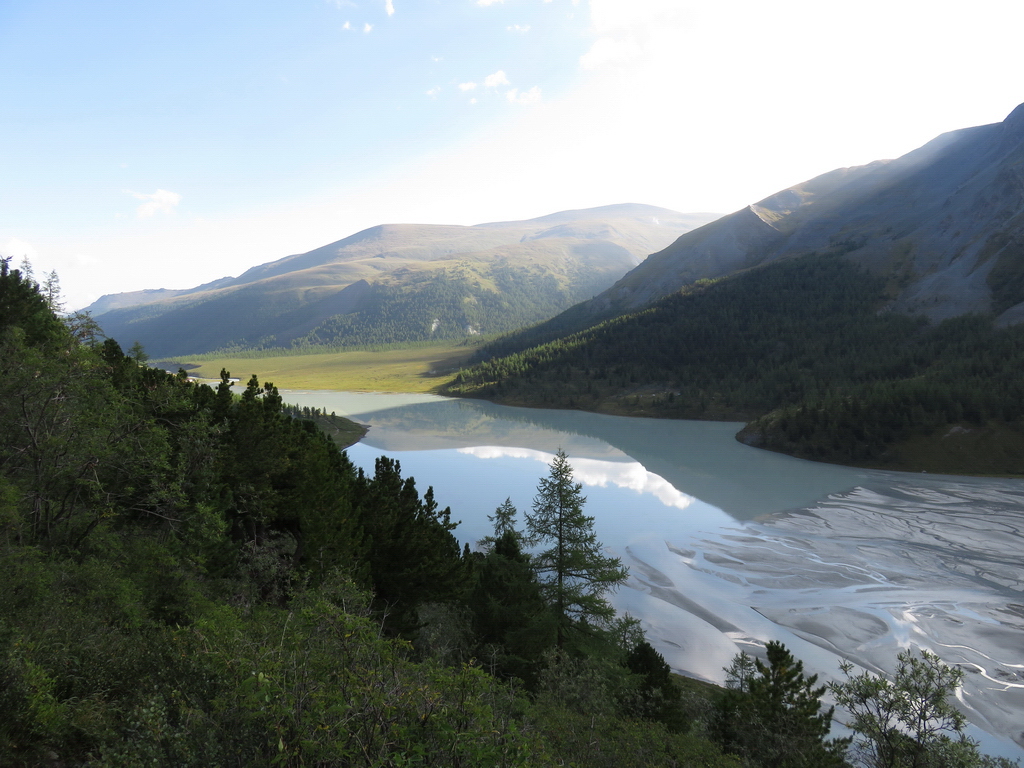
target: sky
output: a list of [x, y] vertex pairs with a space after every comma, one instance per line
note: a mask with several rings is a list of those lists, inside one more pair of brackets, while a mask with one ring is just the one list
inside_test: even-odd
[[176, 0], [170, 4], [130, 0], [0, 0], [0, 255], [31, 261], [37, 277], [56, 269], [69, 309], [84, 307], [103, 294], [154, 288], [187, 288], [329, 243], [376, 224], [393, 222], [463, 224], [531, 218], [563, 210], [630, 202], [689, 212], [730, 212], [831, 169], [900, 156], [948, 130], [1001, 121], [1024, 97], [1019, 39], [1024, 10], [1020, 0], [858, 0], [456, 0]]

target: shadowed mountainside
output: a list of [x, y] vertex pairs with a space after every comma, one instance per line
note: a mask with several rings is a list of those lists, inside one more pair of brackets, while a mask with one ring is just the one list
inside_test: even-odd
[[1024, 304], [1024, 104], [1001, 123], [947, 133], [900, 159], [826, 173], [686, 234], [633, 270], [606, 292], [539, 325], [502, 338], [480, 351], [480, 364], [459, 374], [448, 393], [483, 397], [507, 404], [578, 408], [620, 414], [751, 421], [739, 436], [746, 443], [814, 459], [945, 472], [1019, 474], [1024, 470], [1024, 398], [1020, 383]]
[[838, 169], [796, 185], [685, 234], [663, 250], [653, 254], [606, 291], [529, 333], [520, 348], [588, 327], [598, 320], [639, 309], [701, 280], [719, 278], [776, 261], [816, 253], [839, 254], [886, 280], [889, 307], [900, 312], [926, 315], [932, 322], [972, 312], [995, 313], [1001, 326], [1024, 320], [1024, 105], [1020, 105], [1002, 122], [952, 131], [895, 160], [882, 160], [863, 166]]

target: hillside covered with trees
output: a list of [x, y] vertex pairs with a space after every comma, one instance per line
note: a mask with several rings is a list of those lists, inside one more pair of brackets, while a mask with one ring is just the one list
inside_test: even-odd
[[749, 421], [740, 438], [751, 444], [818, 460], [937, 471], [1015, 474], [1024, 471], [1024, 385], [1018, 373], [1024, 369], [1024, 331], [1019, 327], [997, 328], [991, 315], [966, 315], [931, 325], [923, 318], [884, 310], [894, 288], [885, 276], [870, 273], [832, 252], [783, 261], [716, 280], [702, 280], [644, 310], [608, 319], [584, 330], [559, 338], [558, 319], [500, 340], [482, 350], [479, 363], [463, 371], [449, 388], [451, 394], [483, 397], [504, 403], [590, 410], [628, 415]]
[[[963, 718], [945, 704], [956, 687], [956, 674], [929, 657], [903, 659], [904, 678], [889, 682], [861, 674], [832, 686], [855, 717], [856, 749], [827, 735], [833, 712], [820, 703], [824, 691], [781, 644], [769, 642], [765, 662], [740, 654], [730, 672], [729, 691], [680, 682], [630, 618], [615, 617], [605, 595], [627, 578], [619, 560], [604, 553], [565, 454], [558, 452], [521, 527], [509, 501], [494, 510], [494, 533], [474, 552], [459, 546], [450, 512], [403, 474], [397, 461], [382, 456], [371, 475], [356, 469], [305, 413], [284, 406], [276, 389], [252, 377], [241, 396], [232, 394], [226, 370], [216, 390], [146, 366], [140, 347], [126, 354], [84, 316], [56, 317], [59, 300], [3, 261], [0, 273], [0, 372], [6, 385], [0, 408], [0, 651], [0, 763], [15, 766], [604, 766], [842, 766], [859, 754], [872, 766], [922, 765], [1005, 766], [962, 738]], [[927, 705], [923, 731], [903, 716]]]
[[[545, 563], [538, 571], [511, 522], [479, 553], [459, 546], [450, 512], [403, 474], [397, 461], [381, 457], [372, 476], [359, 471], [312, 422], [292, 415], [273, 386], [251, 379], [241, 396], [232, 395], [226, 371], [216, 390], [140, 364], [142, 350], [126, 355], [84, 316], [59, 320], [35, 283], [4, 262], [0, 282], [0, 365], [6, 388], [0, 403], [0, 561], [6, 581], [0, 600], [0, 756], [3, 765], [181, 766], [334, 765], [547, 765], [562, 761], [596, 765], [733, 764], [707, 736], [692, 730], [666, 666], [629, 621], [616, 620], [601, 595], [623, 578], [622, 569], [593, 560], [591, 518], [581, 517], [570, 477], [555, 481], [546, 515], [573, 514], [579, 540]], [[538, 546], [550, 535], [537, 529]]]

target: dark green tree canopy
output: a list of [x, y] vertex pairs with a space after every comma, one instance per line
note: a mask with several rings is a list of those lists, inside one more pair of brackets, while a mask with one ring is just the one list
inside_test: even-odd
[[817, 675], [804, 676], [802, 662], [795, 659], [782, 643], [770, 640], [765, 647], [767, 663], [741, 653], [727, 670], [730, 689], [717, 705], [712, 727], [716, 737], [727, 751], [741, 756], [757, 765], [774, 768], [841, 768], [846, 765], [845, 754], [849, 739], [829, 739], [833, 709], [823, 709], [821, 702], [826, 686], [815, 687]]
[[532, 546], [540, 548], [533, 554], [534, 568], [540, 579], [545, 597], [554, 610], [558, 623], [558, 647], [562, 649], [571, 636], [592, 634], [606, 626], [614, 616], [614, 610], [605, 597], [607, 593], [625, 582], [628, 572], [619, 559], [606, 554], [594, 531], [594, 518], [582, 512], [586, 499], [582, 494], [582, 485], [574, 481], [571, 467], [564, 451], [559, 450], [551, 464], [548, 476], [540, 480], [531, 512], [526, 513], [526, 540]]

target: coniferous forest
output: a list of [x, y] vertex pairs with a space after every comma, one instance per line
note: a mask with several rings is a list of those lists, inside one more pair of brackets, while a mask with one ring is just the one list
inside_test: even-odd
[[[618, 560], [604, 553], [565, 455], [559, 451], [521, 523], [510, 500], [494, 509], [494, 533], [473, 552], [459, 546], [450, 512], [384, 456], [371, 476], [357, 469], [306, 413], [285, 407], [276, 389], [252, 377], [240, 396], [232, 392], [226, 370], [217, 389], [147, 366], [141, 347], [125, 353], [86, 316], [57, 317], [58, 297], [3, 261], [0, 267], [0, 570], [0, 764], [16, 766], [804, 766], [845, 765], [853, 757], [870, 766], [931, 765], [1002, 766], [962, 738], [963, 718], [947, 704], [961, 676], [931, 657], [901, 659], [903, 675], [892, 682], [847, 671], [847, 681], [829, 685], [852, 714], [856, 741], [828, 738], [832, 711], [821, 704], [824, 691], [780, 643], [768, 644], [766, 662], [737, 655], [725, 690], [677, 679], [631, 618], [615, 616], [605, 596], [628, 575]], [[924, 731], [900, 718], [917, 705], [931, 707]]]
[[832, 253], [774, 263], [718, 280], [701, 280], [639, 312], [609, 319], [581, 330], [577, 312], [494, 342], [447, 388], [450, 394], [485, 397], [503, 403], [592, 410], [625, 415], [748, 421], [739, 438], [752, 445], [824, 461], [965, 473], [1020, 474], [1024, 469], [1024, 383], [1018, 373], [1024, 366], [1024, 328], [996, 328], [990, 315], [965, 315], [930, 326], [924, 319], [884, 310], [893, 292], [893, 276], [872, 274]]
[[274, 386], [251, 379], [240, 397], [231, 392], [226, 371], [217, 389], [145, 366], [141, 349], [127, 355], [86, 317], [59, 318], [33, 281], [4, 262], [0, 282], [0, 366], [5, 384], [0, 406], [0, 560], [5, 583], [0, 593], [0, 759], [4, 765], [176, 766], [339, 765], [549, 765], [562, 761], [598, 765], [734, 764], [691, 723], [667, 667], [630, 621], [615, 620], [602, 595], [624, 576], [602, 560], [587, 566], [589, 520], [569, 492], [565, 509], [555, 501], [548, 514], [571, 514], [582, 544], [561, 548], [581, 560], [546, 562], [573, 591], [559, 591], [534, 565], [507, 505], [498, 535], [474, 554], [459, 545], [450, 512], [388, 458], [380, 458], [372, 476], [356, 469], [314, 423], [285, 408]]

